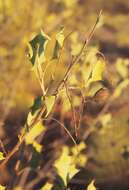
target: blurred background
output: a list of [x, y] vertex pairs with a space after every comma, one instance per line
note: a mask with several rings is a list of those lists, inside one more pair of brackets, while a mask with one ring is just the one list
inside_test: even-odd
[[[102, 10], [103, 14], [98, 27], [90, 43], [89, 48], [96, 48], [103, 53], [107, 61], [107, 77], [113, 87], [119, 82], [128, 79], [129, 75], [129, 0], [110, 0], [106, 1], [102, 0], [26, 0], [0, 0], [0, 138], [8, 151], [14, 146], [17, 140], [17, 135], [19, 130], [25, 121], [29, 108], [32, 104], [34, 97], [40, 93], [40, 88], [35, 77], [31, 71], [31, 66], [28, 60], [28, 52], [27, 43], [31, 40], [34, 35], [42, 29], [49, 35], [56, 31], [63, 25], [68, 32], [76, 32], [72, 42], [76, 46], [82, 43], [94, 24], [98, 15], [100, 10]], [[106, 134], [97, 134], [93, 139], [95, 146], [91, 145], [89, 140], [89, 147], [91, 146], [90, 154], [94, 157], [95, 169], [89, 164], [89, 168], [94, 171], [96, 176], [101, 176], [100, 173], [104, 174], [101, 162], [108, 162], [112, 152], [118, 156], [112, 155], [113, 163], [110, 168], [108, 163], [104, 169], [104, 171], [109, 169], [108, 178], [112, 172], [115, 177], [118, 173], [126, 176], [125, 184], [129, 187], [129, 146], [129, 100], [128, 102], [129, 92], [128, 85], [125, 90], [122, 90], [122, 95], [114, 101], [114, 106], [109, 110], [116, 119], [114, 125], [118, 126], [118, 129], [112, 130]], [[119, 152], [126, 151], [126, 159], [120, 159], [118, 155], [118, 151], [115, 152], [114, 148], [117, 143], [119, 144]], [[96, 153], [96, 149], [103, 149], [103, 153]], [[100, 154], [108, 154], [105, 158]], [[89, 117], [92, 118], [92, 113], [89, 113]], [[10, 177], [9, 176], [5, 181], [9, 181]], [[110, 145], [109, 139], [113, 140]], [[106, 143], [104, 150], [102, 146]], [[124, 173], [126, 169], [127, 175]], [[118, 181], [122, 180], [121, 177]], [[112, 138], [107, 137], [108, 135]]]

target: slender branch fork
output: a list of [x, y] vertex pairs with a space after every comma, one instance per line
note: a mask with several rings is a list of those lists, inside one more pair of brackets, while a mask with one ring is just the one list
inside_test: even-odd
[[[93, 36], [97, 25], [100, 19], [102, 12], [101, 10], [94, 25], [91, 31], [88, 36], [85, 40], [83, 45], [79, 53], [75, 59], [74, 58], [72, 62], [69, 66], [64, 76], [64, 78], [61, 82], [58, 87], [58, 89], [65, 84], [70, 74], [71, 70], [75, 64], [79, 61], [85, 48], [88, 46], [89, 42]], [[18, 151], [20, 147], [23, 143], [25, 139], [25, 137], [27, 133], [27, 130], [20, 138], [20, 139], [13, 149], [8, 153], [5, 159], [0, 165], [0, 170], [5, 167], [9, 160], [14, 156], [17, 151], [18, 153]], [[29, 126], [26, 124], [25, 123], [25, 128], [31, 129], [29, 128], [31, 128], [42, 119], [42, 116], [45, 110], [44, 111], [44, 107], [42, 107], [40, 111], [37, 114], [33, 121]], [[66, 131], [69, 135], [72, 139], [75, 144], [77, 143], [75, 141], [69, 132], [67, 131]], [[66, 130], [66, 128], [61, 124], [62, 127]], [[41, 79], [40, 77], [40, 81], [41, 83]], [[45, 90], [43, 89], [42, 89], [43, 91]]]
[[[65, 74], [64, 79], [63, 81], [66, 82], [73, 66], [79, 61], [85, 48], [87, 47], [90, 41], [93, 36], [98, 23], [99, 23], [102, 13], [102, 10], [101, 10], [93, 27], [91, 31], [88, 36], [89, 37], [86, 37], [83, 45], [79, 53], [72, 62], [69, 66]], [[59, 85], [62, 85], [62, 81], [61, 84]]]

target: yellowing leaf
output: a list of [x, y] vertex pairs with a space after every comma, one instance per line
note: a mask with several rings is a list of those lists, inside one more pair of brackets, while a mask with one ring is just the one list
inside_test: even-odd
[[74, 56], [78, 55], [82, 47], [82, 45], [83, 44], [79, 43], [78, 38], [78, 33], [77, 32], [73, 32], [71, 35], [72, 44], [71, 47], [71, 54]]
[[5, 190], [6, 187], [1, 185], [0, 186], [0, 190]]
[[86, 164], [88, 160], [88, 157], [84, 154], [80, 154], [77, 159], [76, 162], [77, 165], [81, 167], [85, 167]]
[[81, 142], [81, 143], [74, 147], [72, 149], [73, 156], [75, 157], [75, 161], [74, 161], [76, 165], [83, 167], [84, 167], [87, 161], [87, 157], [86, 154], [83, 154], [80, 152], [86, 148], [86, 144], [83, 142]]
[[[66, 66], [66, 62], [65, 60], [69, 58], [67, 58], [65, 50], [63, 49], [64, 39], [65, 38], [63, 32], [64, 34], [64, 29], [62, 29], [57, 33], [52, 34], [51, 38], [50, 38], [45, 34], [42, 31], [29, 43], [31, 48], [29, 49], [31, 50], [30, 54], [30, 60], [34, 66], [33, 69], [36, 73], [41, 79], [43, 84], [42, 85], [44, 89], [44, 93], [47, 95], [45, 96], [54, 95], [57, 93], [57, 90], [65, 75], [67, 67]], [[34, 107], [33, 111], [35, 111], [35, 106], [39, 108], [41, 101], [38, 100], [34, 106], [33, 109]]]
[[94, 185], [94, 181], [92, 181], [88, 186], [87, 190], [97, 190], [95, 186]]
[[101, 60], [98, 60], [96, 64], [94, 66], [92, 73], [91, 79], [88, 81], [91, 82], [102, 80], [105, 67], [105, 62]]
[[45, 186], [44, 186], [39, 190], [51, 190], [53, 185], [49, 183], [46, 183]]
[[1, 153], [0, 151], [0, 161], [5, 159], [5, 158], [2, 151]]
[[47, 113], [46, 116], [48, 116], [48, 115], [51, 111], [54, 105], [55, 101], [55, 96], [49, 96], [45, 97], [45, 104], [47, 109]]
[[63, 32], [64, 34], [64, 28], [63, 28], [57, 33], [56, 37], [56, 41], [57, 40], [61, 48], [63, 45], [63, 43], [65, 38]]
[[53, 34], [47, 44], [46, 47], [44, 55], [45, 55], [45, 59], [46, 62], [44, 62], [45, 65], [47, 61], [48, 64], [48, 62], [52, 60], [54, 56], [54, 51], [56, 44], [56, 34]]
[[39, 122], [40, 123], [38, 123], [35, 125], [34, 126], [26, 135], [25, 140], [26, 144], [33, 144], [34, 139], [38, 136], [44, 131], [45, 131], [45, 129], [43, 125]]
[[128, 76], [128, 69], [125, 63], [126, 63], [124, 60], [120, 59], [119, 58], [116, 64], [116, 68], [119, 74], [124, 78]]
[[32, 146], [33, 144], [33, 146], [38, 153], [40, 153], [42, 149], [42, 145], [41, 145], [34, 140]]
[[8, 52], [6, 48], [2, 47], [0, 47], [0, 55], [3, 56], [7, 56]]
[[71, 105], [67, 95], [66, 93], [66, 89], [62, 91], [61, 90], [60, 94], [62, 101], [62, 112], [64, 113], [70, 110], [71, 109]]
[[69, 155], [69, 149], [65, 146], [64, 145], [61, 156], [58, 160], [57, 159], [54, 165], [55, 166], [57, 170], [59, 175], [61, 176], [64, 181], [65, 184], [67, 184], [67, 177], [68, 175], [70, 179], [71, 178], [76, 174], [78, 170], [76, 169], [74, 164], [73, 161], [73, 157]]
[[76, 146], [75, 145], [72, 149], [72, 153], [75, 155], [79, 153], [81, 151], [86, 148], [86, 146], [84, 142], [82, 142]]
[[66, 55], [66, 50], [63, 49], [64, 37], [64, 33], [63, 35], [64, 29], [61, 29], [58, 33], [54, 33], [51, 38], [48, 42], [45, 49], [44, 55], [45, 59], [42, 65], [43, 76], [44, 86], [46, 93], [47, 96], [51, 95], [55, 95], [57, 92], [57, 90], [65, 75], [67, 67], [66, 64], [66, 59], [68, 59]]
[[15, 190], [23, 190], [22, 187], [18, 186], [13, 189]]
[[100, 119], [101, 122], [103, 126], [106, 126], [111, 120], [111, 114], [109, 113], [106, 114], [101, 116]]
[[89, 85], [87, 89], [88, 89], [86, 92], [86, 96], [94, 97], [94, 96], [98, 91], [104, 87], [100, 81], [97, 81], [93, 82]]
[[59, 53], [63, 45], [64, 39], [64, 33], [63, 35], [64, 29], [61, 29], [57, 34], [53, 34], [51, 37], [51, 38], [48, 42], [46, 46], [45, 53], [45, 55], [44, 53], [47, 62], [53, 59], [57, 59], [59, 57]]
[[116, 98], [120, 96], [122, 92], [129, 84], [129, 79], [126, 79], [120, 83], [116, 88], [113, 95], [113, 98]]
[[79, 107], [81, 103], [81, 100], [79, 96], [75, 96], [74, 98], [73, 96], [73, 104], [76, 108], [78, 106]]
[[[27, 118], [27, 124], [30, 125], [31, 125], [32, 122], [35, 117], [36, 116], [31, 114], [33, 113], [29, 112]], [[23, 133], [25, 132], [24, 130]]]
[[77, 0], [63, 0], [64, 4], [69, 8], [73, 7], [77, 2]]
[[39, 97], [35, 97], [37, 98], [35, 99], [33, 104], [30, 109], [30, 113], [29, 111], [27, 119], [27, 124], [30, 125], [32, 124], [37, 114], [40, 112], [41, 108], [44, 108], [44, 113], [43, 114], [47, 113], [46, 112], [46, 109], [45, 104], [43, 100], [43, 96], [37, 96]]
[[[46, 91], [47, 96], [56, 94], [57, 92], [58, 87], [60, 84], [60, 83], [63, 79], [66, 71], [66, 67], [64, 62], [61, 61], [63, 60], [58, 61], [58, 59], [51, 59], [53, 60], [49, 61], [47, 66], [45, 70], [46, 70], [44, 76], [44, 83]], [[44, 68], [43, 69], [44, 71]]]
[[79, 45], [77, 42], [76, 46], [74, 43], [72, 46], [72, 52], [71, 52], [73, 56], [74, 56], [78, 55], [82, 47], [80, 43]]

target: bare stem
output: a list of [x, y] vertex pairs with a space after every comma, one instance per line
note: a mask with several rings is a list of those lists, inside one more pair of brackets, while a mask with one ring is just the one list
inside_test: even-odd
[[4, 145], [1, 139], [0, 140], [0, 145], [4, 154], [7, 155], [7, 153], [5, 149]]
[[75, 111], [71, 97], [69, 93], [68, 88], [65, 82], [64, 86], [65, 84], [66, 92], [67, 96], [69, 100], [69, 104], [70, 102], [72, 112], [74, 124], [75, 132], [76, 138], [78, 135], [77, 126], [76, 119], [76, 115]]
[[58, 123], [59, 125], [59, 126], [63, 127], [63, 128], [67, 133], [75, 145], [76, 147], [77, 145], [77, 144], [75, 140], [71, 134], [68, 130], [64, 125], [64, 124], [54, 118], [49, 118], [52, 120]]
[[99, 23], [100, 18], [102, 14], [102, 10], [101, 10], [93, 27], [90, 32], [88, 36], [85, 40], [83, 45], [79, 53], [69, 66], [66, 72], [64, 77], [64, 81], [66, 81], [68, 77], [70, 72], [71, 72], [71, 68], [80, 60], [80, 56], [81, 57], [84, 50], [88, 45], [90, 41], [93, 36], [98, 23]]

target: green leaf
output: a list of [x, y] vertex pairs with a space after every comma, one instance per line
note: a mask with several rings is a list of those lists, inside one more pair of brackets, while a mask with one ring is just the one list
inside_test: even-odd
[[65, 185], [62, 177], [58, 175], [57, 174], [54, 185], [52, 189], [53, 190], [66, 190], [66, 185]]
[[31, 108], [31, 113], [33, 116], [35, 112], [40, 109], [43, 104], [43, 97], [42, 96], [38, 96], [34, 101], [33, 106]]
[[5, 159], [3, 152], [0, 152], [0, 161]]
[[[52, 34], [51, 38], [50, 38], [45, 34], [42, 32], [35, 37], [29, 44], [30, 44], [30, 51], [31, 56], [30, 60], [34, 66], [33, 69], [36, 73], [38, 77], [40, 73], [40, 76], [43, 80], [44, 86], [44, 90], [47, 96], [51, 95], [55, 95], [57, 92], [58, 88], [60, 84], [63, 79], [67, 69], [66, 60], [66, 53], [63, 48], [63, 50], [62, 50], [64, 42], [64, 37], [65, 39], [63, 32], [65, 31], [62, 29], [57, 33]], [[34, 109], [35, 112], [35, 104], [33, 108], [32, 106], [32, 114]], [[40, 99], [38, 99], [38, 105], [41, 103]]]
[[40, 164], [40, 162], [42, 158], [42, 154], [41, 154], [34, 149], [33, 148], [33, 153], [31, 159], [29, 163], [29, 166], [34, 169], [38, 168]]
[[45, 47], [49, 39], [49, 37], [42, 31], [37, 35], [29, 42], [30, 56], [30, 60], [33, 66], [35, 64], [37, 55], [38, 55], [39, 58], [44, 52], [45, 51]]

